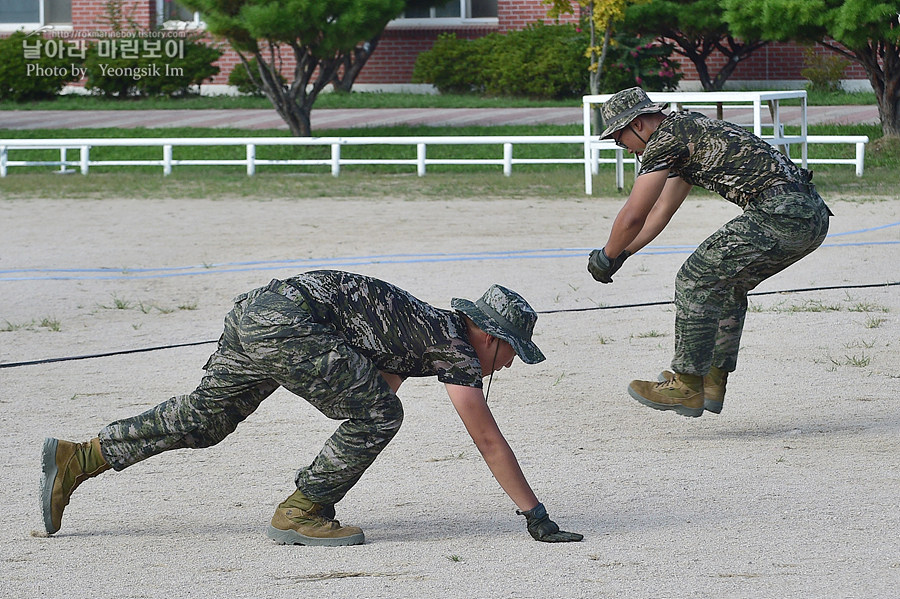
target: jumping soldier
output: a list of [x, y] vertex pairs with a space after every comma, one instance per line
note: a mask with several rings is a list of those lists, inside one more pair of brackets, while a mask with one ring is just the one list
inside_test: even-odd
[[615, 93], [600, 109], [606, 126], [600, 138], [612, 138], [617, 145], [639, 156], [642, 164], [630, 195], [616, 217], [606, 245], [589, 255], [588, 270], [595, 280], [608, 284], [626, 259], [657, 238], [694, 185], [718, 193], [744, 211], [703, 241], [680, 268], [675, 281], [675, 352], [670, 371], [662, 372], [656, 381], [631, 381], [627, 392], [641, 404], [660, 410], [673, 410], [684, 416], [699, 417], [706, 411], [721, 413], [728, 375], [735, 370], [750, 289], [817, 249], [827, 235], [830, 211], [810, 181], [812, 175], [762, 139], [736, 125], [691, 112], [663, 114], [666, 104], [653, 103], [642, 89], [636, 87]]

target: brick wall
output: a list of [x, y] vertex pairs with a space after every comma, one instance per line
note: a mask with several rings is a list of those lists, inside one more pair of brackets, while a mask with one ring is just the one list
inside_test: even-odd
[[[546, 22], [550, 22], [547, 16], [549, 6], [538, 0], [498, 0], [498, 22], [500, 31], [505, 31], [522, 29], [529, 24], [542, 20]], [[573, 14], [560, 16], [560, 22], [578, 22], [580, 8], [576, 2], [571, 2], [573, 9]]]
[[[794, 81], [803, 79], [801, 72], [804, 68], [804, 47], [795, 44], [785, 43], [770, 43], [756, 51], [738, 65], [729, 80], [750, 81]], [[695, 82], [698, 78], [693, 63], [684, 57], [676, 56], [685, 80]], [[843, 79], [866, 79], [865, 70], [857, 63], [851, 63], [844, 69]], [[716, 52], [706, 61], [712, 78], [726, 62], [726, 57]], [[816, 46], [816, 54], [830, 56], [836, 53], [821, 46]]]
[[[72, 0], [72, 25], [75, 30], [102, 31], [111, 30], [106, 11], [107, 4], [106, 0]], [[124, 0], [122, 13], [124, 18], [134, 20], [141, 28], [149, 28], [155, 21], [155, 2], [151, 0]]]
[[448, 31], [454, 32], [459, 39], [472, 39], [481, 37], [497, 30], [497, 26], [487, 25], [469, 25], [450, 28], [426, 27], [398, 27], [386, 29], [376, 48], [356, 82], [366, 84], [389, 83], [406, 83], [410, 82], [416, 57], [422, 52], [431, 48], [439, 34]]

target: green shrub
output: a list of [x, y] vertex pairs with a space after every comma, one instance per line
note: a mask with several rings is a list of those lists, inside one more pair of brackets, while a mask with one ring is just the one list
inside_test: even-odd
[[485, 66], [485, 92], [490, 95], [556, 99], [581, 96], [587, 90], [589, 75], [588, 71], [589, 61], [584, 55], [589, 39], [572, 25], [547, 25], [539, 22], [518, 31], [511, 31], [504, 35], [496, 34], [495, 45], [491, 48], [490, 59]]
[[809, 81], [809, 91], [828, 92], [836, 92], [842, 89], [841, 80], [845, 68], [849, 65], [850, 61], [836, 54], [830, 54], [824, 55], [816, 52], [814, 47], [810, 46], [804, 49], [804, 67], [801, 71], [801, 75]]
[[[221, 56], [221, 51], [192, 38], [165, 38], [164, 43], [167, 51], [163, 53], [145, 51], [146, 38], [137, 36], [111, 39], [89, 46], [85, 63], [88, 78], [85, 88], [106, 97], [124, 98], [141, 95], [146, 96], [183, 96], [191, 93], [190, 87], [201, 83], [219, 72], [219, 67], [211, 64]], [[139, 48], [134, 52], [122, 53], [122, 48]]]
[[588, 61], [584, 54], [588, 37], [571, 25], [547, 25], [536, 23], [522, 30], [491, 34], [474, 40], [459, 39], [453, 34], [442, 34], [431, 49], [420, 54], [414, 68], [413, 81], [433, 84], [442, 93], [483, 93], [489, 95], [538, 98], [564, 98], [580, 96], [588, 87]]
[[[79, 80], [83, 59], [64, 52], [62, 57], [55, 50], [52, 57], [50, 48], [70, 48], [64, 41], [55, 39], [45, 40], [41, 36], [29, 35], [19, 31], [0, 41], [0, 100], [9, 100], [21, 102], [54, 98], [67, 82]], [[26, 44], [29, 49], [26, 53]]]
[[[235, 65], [228, 78], [228, 84], [236, 87], [239, 93], [258, 97], [262, 97], [264, 94], [263, 90], [255, 84], [248, 74], [247, 69], [248, 67], [254, 74], [258, 72], [258, 64], [256, 58], [251, 58], [246, 69], [243, 63]], [[278, 80], [281, 84], [285, 84], [285, 80], [281, 73], [277, 73]]]
[[474, 40], [458, 39], [454, 33], [441, 33], [432, 48], [419, 54], [415, 63], [412, 78], [413, 83], [431, 83], [442, 93], [467, 93], [484, 91], [484, 79], [480, 63], [483, 56], [479, 54], [479, 46], [488, 46], [481, 38]]
[[137, 86], [141, 94], [149, 96], [154, 95], [183, 96], [191, 93], [191, 86], [198, 86], [219, 73], [220, 68], [212, 64], [221, 56], [222, 51], [215, 47], [206, 44], [196, 39], [185, 38], [182, 55], [173, 58], [157, 59], [157, 64], [162, 60], [161, 77], [147, 77], [140, 80]]

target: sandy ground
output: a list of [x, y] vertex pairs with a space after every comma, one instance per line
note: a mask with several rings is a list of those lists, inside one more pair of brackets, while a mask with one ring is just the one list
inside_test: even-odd
[[[672, 358], [672, 306], [619, 307], [671, 299], [673, 278], [687, 251], [737, 211], [716, 198], [689, 199], [654, 246], [629, 260], [613, 285], [597, 285], [585, 271], [586, 249], [602, 244], [622, 199], [505, 200], [219, 200], [68, 201], [37, 199], [0, 202], [0, 363], [73, 356], [216, 339], [233, 295], [315, 266], [343, 268], [388, 279], [435, 305], [447, 307], [452, 296], [476, 298], [494, 281], [521, 292], [541, 314], [535, 339], [549, 359], [533, 367], [519, 363], [495, 377], [490, 405], [540, 499], [560, 526], [586, 535], [582, 543], [553, 545], [534, 542], [482, 461], [436, 379], [409, 380], [401, 390], [407, 417], [398, 436], [338, 508], [339, 519], [365, 528], [367, 544], [348, 548], [278, 547], [262, 533], [276, 504], [292, 491], [293, 470], [307, 464], [336, 425], [281, 389], [228, 438], [212, 449], [174, 451], [89, 481], [76, 491], [57, 536], [41, 539], [37, 497], [40, 446], [45, 436], [86, 440], [112, 419], [132, 415], [195, 386], [211, 345], [0, 369], [2, 484], [1, 597], [438, 597], [456, 599], [486, 597], [895, 597], [900, 584], [900, 377], [900, 294], [897, 287], [842, 289], [760, 296], [752, 300], [739, 364], [722, 414], [691, 419], [642, 407], [625, 394], [629, 379], [654, 377]], [[816, 253], [762, 285], [757, 291], [883, 283], [900, 279], [900, 212], [895, 201], [835, 201], [831, 238]]]

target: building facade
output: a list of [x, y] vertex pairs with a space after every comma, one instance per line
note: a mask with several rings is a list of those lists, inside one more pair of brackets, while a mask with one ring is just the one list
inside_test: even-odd
[[[376, 49], [356, 81], [355, 89], [375, 89], [405, 91], [429, 91], [430, 86], [416, 86], [411, 83], [413, 68], [417, 55], [430, 48], [441, 33], [452, 32], [461, 38], [475, 38], [491, 33], [520, 29], [539, 20], [548, 21], [547, 6], [540, 0], [449, 0], [445, 6], [406, 13], [392, 21], [385, 30]], [[45, 35], [76, 39], [98, 39], [113, 29], [112, 22], [131, 23], [145, 30], [166, 30], [173, 35], [186, 31], [203, 31], [202, 16], [179, 6], [175, 0], [36, 0], [1, 0], [0, 5], [0, 34], [21, 29], [32, 31], [43, 29]], [[727, 84], [727, 88], [801, 88], [806, 83], [800, 73], [804, 66], [803, 49], [797, 45], [773, 43], [760, 49], [739, 65]], [[220, 42], [223, 54], [217, 63], [221, 71], [205, 87], [205, 92], [224, 91], [231, 70], [239, 65], [239, 59], [225, 42]], [[857, 64], [849, 64], [844, 72], [844, 86], [849, 89], [870, 89], [864, 70]], [[685, 74], [681, 84], [682, 89], [699, 89], [697, 73], [689, 61], [680, 57], [681, 70]], [[710, 73], [715, 73], [727, 58], [720, 55], [709, 58]], [[289, 58], [285, 63], [285, 72], [289, 72], [293, 65]], [[571, 22], [577, 21], [577, 3], [576, 14], [565, 18]]]

